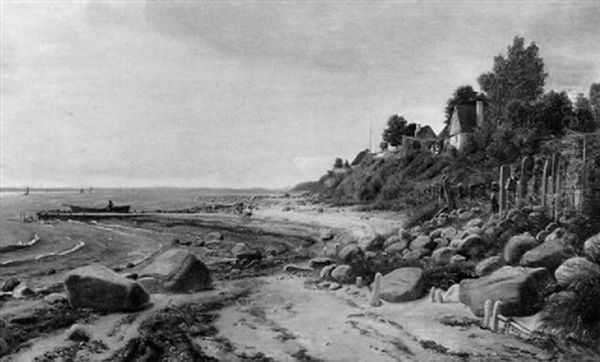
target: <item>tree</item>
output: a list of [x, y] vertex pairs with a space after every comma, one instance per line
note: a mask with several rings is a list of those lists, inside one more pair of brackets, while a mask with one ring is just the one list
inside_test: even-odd
[[445, 123], [449, 124], [455, 105], [473, 105], [477, 102], [478, 98], [478, 93], [469, 85], [465, 85], [457, 88], [454, 93], [452, 97], [448, 99], [447, 104], [445, 110], [445, 117], [446, 115]]
[[534, 127], [540, 136], [547, 135], [561, 135], [565, 128], [576, 123], [576, 118], [572, 103], [565, 91], [558, 93], [554, 91], [551, 91], [543, 96], [539, 105], [539, 110], [534, 120]]
[[494, 63], [492, 71], [479, 76], [478, 81], [481, 89], [486, 95], [492, 106], [492, 116], [497, 119], [502, 117], [506, 106], [511, 100], [534, 101], [538, 99], [543, 93], [543, 89], [547, 75], [544, 69], [544, 64], [543, 60], [539, 55], [539, 48], [534, 42], [525, 47], [525, 42], [524, 38], [516, 36], [513, 40], [513, 44], [508, 47], [506, 57], [500, 54], [494, 58]]
[[402, 144], [402, 136], [405, 135], [407, 125], [407, 121], [401, 116], [396, 115], [392, 115], [388, 120], [387, 127], [384, 131], [382, 136], [384, 141], [390, 145], [395, 147]]
[[336, 158], [334, 162], [334, 169], [339, 169], [343, 167], [343, 160], [340, 158]]
[[588, 97], [591, 105], [594, 111], [595, 118], [597, 123], [600, 123], [600, 83], [592, 83], [590, 87], [589, 93]]
[[576, 119], [576, 124], [571, 124], [570, 127], [572, 129], [581, 132], [592, 132], [596, 130], [595, 115], [594, 110], [591, 104], [589, 99], [584, 96], [584, 94], [579, 94], [576, 99], [574, 112]]
[[381, 142], [380, 143], [380, 148], [382, 152], [387, 150], [389, 146], [388, 143], [389, 142], [383, 141]]

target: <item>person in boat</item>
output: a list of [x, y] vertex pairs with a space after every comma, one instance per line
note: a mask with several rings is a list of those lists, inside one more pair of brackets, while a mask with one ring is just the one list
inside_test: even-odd
[[112, 211], [114, 205], [111, 199], [110, 201], [109, 199], [107, 209], [110, 211]]

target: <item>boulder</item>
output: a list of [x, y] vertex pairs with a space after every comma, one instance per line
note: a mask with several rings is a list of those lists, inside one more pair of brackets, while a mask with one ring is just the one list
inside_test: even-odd
[[438, 265], [442, 266], [448, 264], [455, 253], [454, 249], [449, 247], [442, 247], [435, 250], [434, 251], [431, 257], [432, 262], [436, 265]]
[[146, 305], [149, 300], [149, 296], [145, 290], [135, 281], [128, 279], [106, 267], [99, 265], [89, 265], [72, 270], [66, 274], [64, 282], [68, 295], [68, 299], [72, 308], [89, 308], [98, 311], [107, 312], [136, 310], [141, 308]]
[[155, 277], [166, 291], [175, 292], [196, 292], [212, 288], [212, 280], [208, 269], [205, 264], [196, 257], [197, 256], [185, 249], [174, 248], [167, 251], [157, 257], [152, 263], [147, 266], [139, 273], [139, 277]]
[[549, 235], [543, 243], [524, 253], [519, 264], [528, 267], [544, 267], [551, 271], [553, 271], [566, 259], [573, 255], [573, 247], [567, 243], [569, 239], [560, 238], [555, 235], [556, 231], [561, 229], [557, 229]]
[[31, 289], [24, 283], [19, 283], [13, 290], [13, 298], [18, 299], [24, 299], [29, 298], [35, 296], [35, 292]]
[[364, 252], [361, 250], [357, 244], [348, 244], [342, 248], [338, 254], [338, 257], [342, 262], [347, 263], [351, 262], [354, 260], [362, 258], [364, 256]]
[[480, 227], [470, 227], [465, 230], [465, 234], [468, 235], [474, 234], [477, 235], [481, 236], [484, 235], [484, 232], [482, 228]]
[[436, 245], [429, 236], [424, 235], [420, 235], [422, 236], [419, 236], [411, 242], [409, 246], [411, 250], [426, 249], [433, 249]]
[[460, 242], [456, 248], [457, 253], [466, 256], [473, 258], [482, 255], [486, 248], [486, 244], [482, 238], [478, 235], [473, 234], [468, 236]]
[[461, 302], [469, 307], [474, 314], [481, 317], [484, 311], [484, 304], [486, 300], [503, 302], [500, 313], [506, 316], [524, 316], [531, 315], [540, 310], [543, 304], [543, 299], [541, 292], [551, 280], [549, 272], [544, 268], [529, 268], [505, 266], [490, 274], [476, 279], [463, 279], [460, 283], [459, 297]]
[[329, 290], [334, 291], [340, 289], [342, 287], [339, 283], [333, 282], [329, 285]]
[[88, 331], [87, 330], [83, 325], [78, 324], [74, 324], [67, 330], [66, 334], [66, 338], [73, 341], [78, 342], [86, 342], [90, 340], [90, 336]]
[[538, 230], [541, 229], [544, 223], [545, 219], [543, 215], [539, 212], [530, 212], [527, 218], [530, 225], [534, 228]]
[[335, 236], [335, 235], [332, 230], [322, 230], [320, 234], [320, 239], [323, 241], [328, 241], [332, 240]]
[[352, 271], [352, 267], [349, 265], [344, 264], [342, 265], [336, 266], [331, 272], [331, 277], [338, 282], [343, 284], [344, 283], [351, 283], [354, 281], [354, 277]]
[[460, 303], [459, 294], [460, 289], [460, 285], [458, 284], [453, 284], [453, 285], [449, 287], [447, 291], [442, 295], [442, 302], [445, 303]]
[[447, 238], [451, 240], [452, 239], [458, 234], [458, 231], [453, 227], [447, 227], [443, 229], [440, 235], [440, 237]]
[[519, 262], [524, 253], [532, 249], [538, 245], [538, 243], [534, 237], [529, 233], [528, 232], [511, 237], [505, 246], [503, 251], [503, 255], [505, 260], [508, 264], [515, 264]]
[[322, 280], [326, 280], [330, 278], [331, 277], [331, 273], [336, 266], [335, 264], [331, 264], [333, 265], [329, 265], [322, 268], [320, 272], [320, 279]]
[[222, 240], [224, 240], [224, 235], [220, 232], [216, 231], [214, 232], [210, 232], [205, 235], [204, 238], [205, 241]]
[[482, 219], [480, 218], [473, 218], [466, 223], [465, 227], [467, 228], [476, 227], [480, 227], [483, 223]]
[[554, 275], [558, 285], [562, 287], [567, 287], [579, 281], [584, 280], [590, 277], [600, 277], [600, 266], [582, 257], [574, 257], [567, 260], [557, 268]]
[[577, 235], [569, 231], [564, 228], [556, 228], [545, 238], [545, 242], [558, 242], [568, 246], [576, 246], [578, 239]]
[[498, 256], [493, 256], [485, 259], [479, 262], [476, 266], [475, 271], [475, 275], [481, 277], [490, 274], [495, 271], [506, 265], [506, 262], [502, 256], [496, 255]]
[[383, 245], [383, 248], [386, 249], [392, 245], [396, 244], [400, 244], [405, 246], [401, 249], [408, 247], [409, 241], [397, 235], [393, 235], [386, 239]]
[[309, 260], [308, 265], [310, 268], [315, 269], [319, 269], [323, 267], [334, 263], [334, 262], [331, 258], [323, 257], [316, 257], [318, 258], [313, 258]]
[[385, 252], [390, 253], [390, 254], [393, 253], [401, 252], [407, 248], [407, 245], [405, 241], [400, 241], [385, 248]]
[[161, 285], [157, 279], [153, 277], [141, 277], [143, 278], [138, 278], [136, 281], [149, 293], [153, 294], [155, 293], [159, 293], [163, 291]]
[[66, 295], [62, 293], [52, 293], [48, 295], [47, 295], [43, 298], [44, 302], [48, 303], [49, 304], [65, 303], [69, 300], [68, 299]]
[[585, 253], [589, 258], [597, 263], [600, 263], [600, 233], [597, 234], [587, 239], [584, 244], [584, 251]]
[[13, 291], [16, 287], [16, 286], [20, 284], [20, 282], [18, 279], [14, 278], [11, 278], [3, 282], [1, 289], [2, 292], [9, 292]]
[[384, 236], [377, 234], [379, 235], [368, 237], [362, 238], [358, 243], [361, 249], [365, 251], [372, 251], [377, 250], [383, 248], [386, 239]]
[[460, 264], [466, 262], [466, 258], [464, 256], [460, 255], [454, 255], [450, 260], [450, 264]]
[[415, 300], [421, 298], [425, 292], [423, 282], [423, 271], [419, 268], [410, 267], [397, 269], [383, 276], [381, 280], [379, 297], [385, 301], [394, 303]]
[[234, 257], [238, 258], [239, 255], [244, 255], [254, 251], [253, 250], [243, 243], [238, 243], [231, 249], [231, 253]]
[[441, 237], [443, 232], [446, 229], [444, 228], [438, 228], [434, 230], [429, 234], [429, 236], [432, 240], [433, 239]]
[[403, 256], [403, 260], [408, 261], [415, 261], [427, 256], [431, 255], [431, 250], [422, 248], [420, 249], [414, 250], [410, 250], [404, 255]]
[[542, 243], [550, 233], [551, 232], [546, 230], [542, 230], [537, 233], [535, 238], [538, 243]]
[[313, 270], [312, 268], [298, 265], [294, 264], [286, 264], [283, 269], [286, 272], [309, 272]]

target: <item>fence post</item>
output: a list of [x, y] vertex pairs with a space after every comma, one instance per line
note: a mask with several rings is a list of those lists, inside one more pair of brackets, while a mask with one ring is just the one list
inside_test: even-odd
[[499, 320], [498, 316], [499, 316], [502, 303], [501, 301], [497, 300], [494, 305], [491, 319], [493, 320], [491, 321], [492, 325], [491, 328], [493, 332], [498, 332], [499, 328]]
[[505, 186], [506, 185], [506, 181], [510, 176], [510, 169], [508, 165], [502, 165], [500, 169], [499, 186], [499, 210], [501, 219], [505, 215], [507, 206], [507, 194]]
[[377, 273], [375, 276], [374, 282], [374, 286], [370, 302], [370, 305], [374, 307], [378, 306], [381, 304], [379, 296], [380, 286], [382, 277], [382, 273]]
[[484, 306], [483, 329], [484, 328], [490, 328], [490, 319], [492, 311], [492, 303], [489, 299], [485, 301]]

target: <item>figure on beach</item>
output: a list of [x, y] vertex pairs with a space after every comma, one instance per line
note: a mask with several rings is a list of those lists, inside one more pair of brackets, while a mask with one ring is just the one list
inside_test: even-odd
[[112, 211], [114, 205], [112, 201], [113, 200], [110, 200], [108, 201], [107, 210]]

